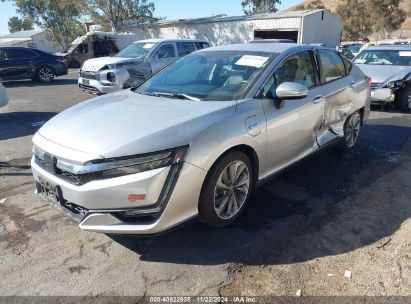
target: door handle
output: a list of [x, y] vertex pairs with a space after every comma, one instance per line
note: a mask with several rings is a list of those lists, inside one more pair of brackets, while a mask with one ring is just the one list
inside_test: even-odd
[[314, 104], [318, 104], [319, 103], [323, 100], [323, 96], [319, 95], [320, 96], [316, 96], [313, 101]]

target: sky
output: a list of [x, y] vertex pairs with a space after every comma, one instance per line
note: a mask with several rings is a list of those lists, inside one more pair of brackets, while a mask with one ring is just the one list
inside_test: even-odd
[[[243, 15], [241, 4], [241, 0], [153, 0], [156, 6], [155, 15], [157, 17], [165, 17], [168, 19], [173, 19], [190, 18], [210, 16], [214, 14], [225, 14], [229, 16], [234, 16]], [[17, 15], [15, 6], [13, 6], [13, 1], [6, 0], [5, 2], [0, 2], [0, 35], [4, 35], [9, 33], [7, 24], [10, 17]], [[285, 9], [298, 3], [302, 0], [283, 0], [281, 5], [278, 5], [279, 9]]]

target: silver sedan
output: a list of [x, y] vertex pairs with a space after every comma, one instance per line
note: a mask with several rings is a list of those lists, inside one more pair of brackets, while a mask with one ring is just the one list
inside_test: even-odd
[[49, 203], [79, 222], [82, 229], [95, 232], [129, 234], [152, 234], [166, 230], [196, 216], [206, 224], [216, 227], [223, 227], [235, 221], [244, 209], [253, 188], [271, 176], [331, 144], [337, 144], [342, 150], [350, 150], [356, 142], [362, 125], [369, 115], [370, 89], [367, 79], [360, 70], [333, 50], [311, 45], [281, 44], [266, 43], [223, 46], [198, 51], [179, 60], [137, 88], [114, 93], [78, 104], [56, 116], [43, 126], [34, 137], [32, 167], [38, 194]]

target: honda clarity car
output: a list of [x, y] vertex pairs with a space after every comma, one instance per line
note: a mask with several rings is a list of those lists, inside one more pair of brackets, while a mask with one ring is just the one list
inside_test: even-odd
[[361, 126], [368, 117], [370, 109], [370, 88], [366, 78], [359, 68], [333, 50], [318, 46], [277, 43], [257, 43], [214, 47], [197, 51], [180, 59], [155, 75], [138, 87], [91, 99], [66, 110], [48, 121], [34, 136], [32, 166], [37, 192], [44, 200], [78, 222], [81, 229], [112, 234], [156, 234], [196, 217], [209, 226], [224, 227], [235, 221], [244, 210], [253, 188], [284, 169], [332, 144], [338, 145], [343, 150], [351, 150], [358, 139]]

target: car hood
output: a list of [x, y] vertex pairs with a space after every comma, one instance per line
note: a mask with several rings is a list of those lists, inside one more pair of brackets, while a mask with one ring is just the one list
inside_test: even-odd
[[358, 64], [357, 66], [361, 69], [364, 74], [372, 78], [372, 83], [382, 83], [399, 79], [403, 78], [406, 75], [411, 71], [411, 67], [407, 66], [380, 65]]
[[110, 57], [99, 57], [101, 58], [96, 58], [90, 59], [84, 62], [82, 69], [84, 71], [93, 71], [95, 72], [108, 65], [111, 69], [115, 66], [121, 65], [125, 65], [129, 63], [137, 63], [143, 61], [143, 59], [130, 58]]
[[95, 98], [77, 105], [64, 111], [50, 120], [39, 130], [39, 134], [50, 141], [75, 150], [108, 158], [126, 156], [154, 152], [186, 145], [190, 143], [193, 137], [217, 122], [227, 118], [235, 113], [236, 101], [215, 102], [207, 101], [193, 101], [142, 95], [129, 90], [119, 92]]

